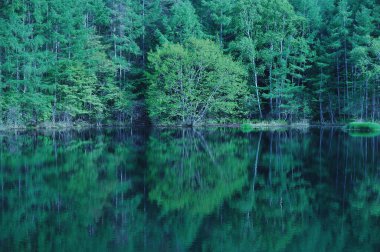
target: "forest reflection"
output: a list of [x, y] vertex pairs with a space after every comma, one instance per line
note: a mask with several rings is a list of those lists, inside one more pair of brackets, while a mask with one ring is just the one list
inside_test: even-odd
[[331, 251], [380, 251], [380, 196], [379, 159], [380, 137], [355, 137], [333, 128], [320, 128], [307, 131], [292, 130], [286, 131], [242, 133], [237, 129], [222, 128], [207, 130], [174, 129], [156, 130], [116, 129], [57, 132], [8, 133], [0, 135], [0, 226], [0, 249], [6, 251], [38, 250], [43, 251], [102, 251], [106, 250], [179, 251], [193, 250], [210, 251]]

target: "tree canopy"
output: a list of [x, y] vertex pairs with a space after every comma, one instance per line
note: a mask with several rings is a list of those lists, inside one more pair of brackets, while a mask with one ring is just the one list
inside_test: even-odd
[[149, 110], [152, 120], [162, 123], [178, 122], [183, 125], [194, 125], [208, 118], [213, 118], [224, 119], [242, 117], [245, 113], [243, 105], [248, 90], [245, 80], [245, 69], [241, 64], [234, 62], [232, 58], [223, 54], [219, 47], [211, 41], [203, 40], [190, 40], [183, 46], [179, 44], [167, 44], [160, 48], [154, 53], [150, 54], [148, 59], [151, 67], [152, 75], [149, 75], [149, 86], [147, 94], [147, 99]]
[[[356, 119], [376, 121], [380, 119], [380, 56], [380, 4], [378, 0], [355, 1], [351, 0], [322, 1], [304, 0], [138, 0], [14, 0], [0, 2], [0, 124], [9, 127], [68, 125], [81, 122], [96, 124], [123, 124], [147, 122], [171, 124], [186, 124], [216, 122], [238, 122], [256, 119], [279, 119], [292, 121], [302, 119], [307, 119], [324, 123]], [[182, 94], [177, 90], [173, 96], [174, 81], [187, 78], [186, 88], [193, 87]], [[203, 74], [201, 78], [190, 85], [189, 79], [202, 64], [213, 65], [195, 74]], [[211, 92], [216, 86], [220, 86], [215, 93]], [[174, 57], [182, 58], [175, 62]], [[164, 82], [165, 89], [160, 89]]]

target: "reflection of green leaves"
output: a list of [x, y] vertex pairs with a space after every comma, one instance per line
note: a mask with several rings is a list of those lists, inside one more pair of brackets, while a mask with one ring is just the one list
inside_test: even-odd
[[[126, 162], [132, 162], [134, 153], [126, 146], [110, 142], [110, 137], [92, 137], [84, 141], [82, 136], [77, 136], [72, 140], [59, 142], [57, 136], [39, 136], [33, 141], [29, 141], [33, 138], [27, 136], [18, 136], [15, 140], [11, 135], [0, 140], [6, 144], [0, 145], [0, 175], [3, 184], [11, 185], [2, 193], [1, 200], [7, 203], [7, 210], [2, 212], [0, 216], [0, 222], [2, 227], [8, 226], [0, 232], [0, 240], [4, 241], [12, 237], [13, 245], [20, 250], [30, 249], [34, 242], [38, 242], [40, 250], [53, 251], [65, 243], [63, 250], [77, 250], [79, 245], [81, 249], [88, 250], [106, 248], [105, 246], [112, 237], [112, 230], [103, 229], [98, 244], [85, 243], [92, 240], [88, 234], [93, 231], [106, 210], [110, 207], [110, 199], [115, 193], [128, 192], [131, 187], [130, 180], [125, 179], [121, 181], [118, 174], [132, 164], [124, 166]], [[123, 199], [125, 210], [134, 207], [125, 205], [129, 199]], [[64, 133], [63, 136], [70, 138], [70, 133]], [[36, 234], [35, 238], [31, 239], [30, 234]], [[21, 146], [13, 146], [14, 141]], [[108, 151], [112, 145], [113, 152]]]
[[250, 133], [244, 134], [238, 129], [218, 129], [199, 131], [177, 129], [155, 131], [150, 137], [147, 145], [135, 146], [133, 139], [141, 139], [141, 135], [133, 136], [124, 131], [97, 133], [93, 131], [61, 133], [41, 135], [12, 135], [0, 136], [0, 222], [1, 228], [0, 241], [8, 251], [32, 250], [37, 247], [40, 251], [65, 250], [87, 250], [168, 251], [172, 250], [235, 251], [374, 251], [378, 246], [380, 212], [377, 150], [379, 143], [377, 137], [370, 140], [350, 137], [345, 133], [325, 130], [304, 133], [297, 131]]
[[[314, 198], [314, 192], [310, 187], [310, 183], [305, 180], [302, 173], [298, 171], [303, 165], [302, 149], [307, 148], [310, 139], [304, 139], [288, 140], [284, 138], [284, 142], [275, 142], [275, 146], [267, 151], [260, 155], [260, 165], [265, 167], [269, 174], [262, 172], [257, 175], [253, 180], [255, 191], [251, 187], [248, 192], [243, 192], [239, 201], [231, 206], [238, 209], [247, 215], [247, 219], [252, 225], [249, 238], [245, 238], [243, 245], [239, 250], [244, 250], [248, 247], [261, 251], [282, 251], [287, 249], [296, 236], [306, 231], [307, 224], [302, 222], [301, 216], [311, 216], [312, 212], [311, 205]], [[276, 136], [284, 133], [279, 132], [270, 134]], [[237, 244], [239, 238], [236, 236], [237, 240], [230, 243]], [[243, 227], [234, 227], [234, 229], [243, 230]], [[247, 225], [246, 222], [240, 221], [239, 223]]]
[[380, 182], [376, 179], [370, 179], [368, 178], [360, 183], [356, 188], [355, 192], [351, 201], [351, 205], [354, 210], [360, 210], [363, 217], [366, 216], [366, 218], [373, 217], [380, 217]]
[[181, 210], [185, 209], [191, 214], [209, 214], [226, 199], [230, 198], [234, 193], [240, 190], [247, 182], [247, 174], [248, 160], [244, 155], [244, 151], [247, 146], [247, 142], [243, 139], [223, 139], [223, 141], [217, 143], [206, 140], [202, 134], [191, 131], [183, 131], [181, 135], [176, 136], [174, 131], [171, 135], [166, 133], [157, 137], [152, 137], [150, 141], [148, 157], [150, 177], [153, 187], [150, 193], [150, 198], [158, 203], [163, 209], [164, 213], [176, 210]]
[[356, 230], [361, 230], [355, 238], [361, 243], [367, 246], [366, 250], [372, 250], [371, 246], [375, 244], [379, 245], [378, 237], [380, 236], [380, 230], [378, 227], [378, 222], [380, 215], [380, 184], [377, 178], [366, 178], [357, 185], [353, 193], [350, 198], [350, 210], [352, 225]]
[[353, 137], [362, 137], [371, 138], [375, 137], [380, 136], [380, 131], [368, 132], [361, 132], [349, 131], [349, 135]]

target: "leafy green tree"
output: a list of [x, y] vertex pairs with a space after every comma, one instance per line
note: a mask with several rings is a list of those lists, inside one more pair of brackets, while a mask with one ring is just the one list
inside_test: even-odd
[[223, 55], [222, 51], [212, 42], [205, 40], [190, 40], [184, 46], [177, 44], [167, 44], [160, 48], [155, 52], [150, 54], [149, 59], [151, 67], [151, 74], [148, 75], [150, 83], [148, 93], [148, 100], [149, 112], [155, 123], [163, 124], [168, 123], [177, 123], [183, 125], [193, 125], [198, 124], [210, 119], [219, 120], [243, 116], [245, 111], [242, 107], [247, 91], [245, 79], [245, 69], [238, 63], [233, 61], [231, 57]]

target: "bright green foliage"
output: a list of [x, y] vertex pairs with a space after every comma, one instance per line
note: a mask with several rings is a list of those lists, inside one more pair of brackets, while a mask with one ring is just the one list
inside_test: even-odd
[[149, 59], [152, 74], [149, 75], [148, 106], [151, 117], [155, 123], [163, 124], [174, 122], [183, 125], [195, 125], [211, 119], [217, 120], [241, 117], [245, 112], [243, 106], [247, 92], [247, 88], [245, 80], [245, 69], [238, 63], [233, 61], [231, 57], [223, 55], [222, 50], [212, 42], [205, 40], [189, 40], [184, 46], [177, 44], [167, 44], [159, 48], [156, 52], [149, 54]]
[[376, 123], [368, 122], [353, 122], [346, 125], [346, 129], [356, 131], [362, 131], [367, 132], [380, 131], [380, 124]]
[[[58, 64], [58, 72], [53, 74], [54, 77], [57, 82], [56, 87], [57, 106], [57, 110], [63, 113], [64, 120], [69, 120], [73, 118], [89, 121], [94, 120], [100, 121], [105, 116], [109, 116], [119, 108], [115, 105], [120, 102], [121, 97], [116, 95], [121, 91], [116, 85], [113, 78], [114, 77], [115, 67], [111, 60], [107, 59], [105, 53], [101, 50], [103, 47], [96, 37], [92, 37], [87, 43], [82, 51], [83, 55], [79, 54], [71, 60], [61, 61]], [[129, 101], [124, 101], [127, 107]]]

